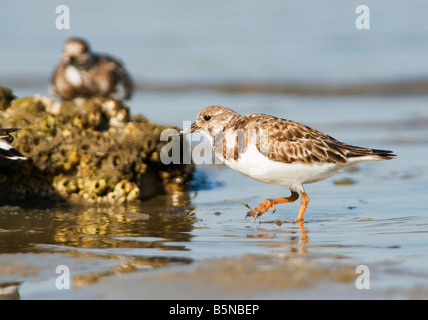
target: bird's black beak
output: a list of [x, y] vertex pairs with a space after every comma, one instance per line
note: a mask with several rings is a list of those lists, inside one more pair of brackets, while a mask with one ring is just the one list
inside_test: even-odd
[[77, 59], [73, 56], [69, 58], [67, 62], [67, 64], [71, 65], [75, 64], [76, 60]]
[[193, 123], [191, 126], [185, 129], [184, 129], [176, 134], [176, 135], [180, 135], [181, 136], [186, 134], [195, 132], [200, 130], [201, 129], [200, 127], [195, 124], [197, 123]]

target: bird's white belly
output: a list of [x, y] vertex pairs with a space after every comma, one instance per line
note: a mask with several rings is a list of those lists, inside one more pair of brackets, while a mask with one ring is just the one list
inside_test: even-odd
[[271, 160], [260, 153], [254, 145], [250, 145], [244, 153], [242, 153], [237, 161], [231, 160], [224, 160], [224, 163], [233, 169], [254, 179], [263, 182], [287, 187], [291, 189], [295, 189], [300, 187], [304, 184], [312, 183], [323, 180], [342, 170], [347, 166], [346, 164], [324, 163], [313, 164], [291, 163], [285, 163]]
[[65, 68], [65, 77], [69, 83], [73, 85], [78, 86], [82, 84], [82, 80], [81, 75], [79, 71], [77, 68], [71, 65], [70, 65]]

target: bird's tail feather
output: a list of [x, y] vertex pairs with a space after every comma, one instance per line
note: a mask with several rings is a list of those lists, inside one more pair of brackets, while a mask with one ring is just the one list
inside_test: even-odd
[[388, 150], [372, 149], [373, 154], [382, 160], [391, 160], [395, 158], [396, 156], [397, 155], [393, 153], [393, 151]]
[[13, 148], [7, 150], [5, 149], [0, 149], [0, 157], [4, 157], [13, 160], [17, 160], [19, 159], [26, 160], [26, 157], [20, 153], [20, 152]]

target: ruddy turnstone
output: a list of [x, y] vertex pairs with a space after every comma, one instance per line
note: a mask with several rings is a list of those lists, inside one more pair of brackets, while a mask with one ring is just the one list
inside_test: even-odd
[[301, 203], [299, 212], [295, 221], [301, 222], [309, 202], [309, 198], [304, 189], [303, 185], [324, 180], [352, 165], [361, 162], [392, 159], [396, 156], [391, 151], [367, 148], [350, 145], [339, 141], [324, 133], [299, 123], [265, 114], [250, 114], [242, 116], [231, 109], [221, 106], [209, 106], [200, 111], [195, 122], [189, 127], [180, 132], [181, 135], [196, 132], [201, 132], [207, 135], [217, 156], [229, 167], [258, 181], [287, 187], [291, 192], [290, 197], [267, 199], [247, 214], [258, 218], [270, 208], [275, 212], [276, 204], [296, 201], [301, 194]]
[[13, 140], [13, 138], [10, 134], [10, 132], [14, 132], [20, 129], [14, 128], [0, 128], [0, 156], [13, 160], [21, 159], [26, 161], [26, 157], [19, 152], [15, 149], [13, 147], [11, 144]]
[[95, 96], [109, 97], [120, 100], [125, 100], [131, 98], [133, 87], [132, 80], [120, 62], [110, 56], [92, 53], [87, 42], [85, 40], [77, 38], [72, 38], [65, 42], [61, 61], [56, 67], [51, 80], [50, 87], [51, 92], [63, 100], [72, 100], [76, 98], [82, 98], [86, 99]]

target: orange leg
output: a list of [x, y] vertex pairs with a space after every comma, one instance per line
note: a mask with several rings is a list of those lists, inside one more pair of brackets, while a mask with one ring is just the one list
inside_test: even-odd
[[[255, 208], [247, 213], [247, 216], [250, 216], [259, 217], [265, 213], [271, 207], [274, 213], [276, 209], [275, 205], [281, 203], [287, 203], [296, 201], [299, 197], [298, 193], [294, 191], [293, 190], [290, 197], [271, 199], [267, 199], [265, 200]], [[303, 197], [303, 192], [302, 195]], [[303, 198], [302, 201], [303, 203]]]
[[309, 198], [307, 194], [305, 192], [301, 192], [301, 204], [299, 212], [297, 217], [295, 221], [293, 222], [299, 222], [303, 220], [303, 217], [309, 202]]

